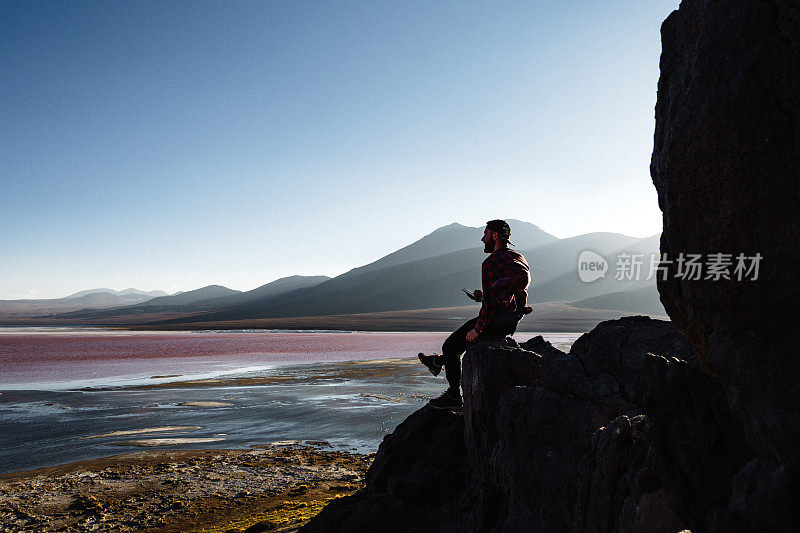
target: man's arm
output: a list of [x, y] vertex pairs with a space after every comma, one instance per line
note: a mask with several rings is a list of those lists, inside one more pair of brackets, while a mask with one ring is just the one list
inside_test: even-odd
[[494, 307], [491, 305], [489, 300], [484, 299], [479, 313], [478, 320], [476, 324], [474, 329], [477, 334], [480, 334], [490, 320], [494, 313]]
[[483, 284], [482, 303], [477, 322], [474, 331], [476, 332], [475, 337], [482, 332], [491, 319], [495, 311], [496, 301], [494, 294], [493, 296], [492, 280], [496, 279], [499, 275], [497, 268], [496, 262], [492, 260], [492, 256], [482, 263], [482, 278]]

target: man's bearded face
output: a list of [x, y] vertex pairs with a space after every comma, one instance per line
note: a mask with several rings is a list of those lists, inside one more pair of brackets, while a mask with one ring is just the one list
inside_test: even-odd
[[494, 233], [487, 227], [485, 230], [483, 238], [481, 239], [484, 243], [484, 253], [491, 253], [494, 251], [495, 243]]

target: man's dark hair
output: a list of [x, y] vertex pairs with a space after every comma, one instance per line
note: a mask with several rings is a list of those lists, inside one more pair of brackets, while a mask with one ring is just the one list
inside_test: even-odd
[[486, 223], [486, 225], [490, 230], [498, 233], [503, 240], [511, 244], [510, 239], [511, 230], [509, 224], [504, 220], [497, 219], [495, 220], [491, 220]]

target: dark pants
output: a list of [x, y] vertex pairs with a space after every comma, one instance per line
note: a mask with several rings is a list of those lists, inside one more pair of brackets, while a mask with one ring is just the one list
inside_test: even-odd
[[[442, 347], [442, 360], [446, 373], [446, 377], [452, 392], [458, 393], [461, 381], [461, 364], [460, 357], [465, 351], [469, 344], [466, 339], [466, 334], [474, 328], [478, 319], [477, 317], [467, 322], [447, 338]], [[516, 325], [507, 324], [499, 326], [493, 327], [487, 325], [478, 337], [479, 340], [485, 340], [497, 338], [501, 339], [514, 333], [516, 329]]]

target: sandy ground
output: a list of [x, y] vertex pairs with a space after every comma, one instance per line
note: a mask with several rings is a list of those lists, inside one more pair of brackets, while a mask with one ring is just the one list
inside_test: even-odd
[[361, 455], [333, 450], [328, 443], [287, 441], [258, 446], [245, 450], [219, 450], [139, 451], [107, 458], [0, 476], [0, 532], [23, 531], [146, 531], [153, 532], [182, 531], [236, 532], [247, 531], [294, 531], [333, 498], [350, 494], [362, 486], [364, 475], [374, 455]]

